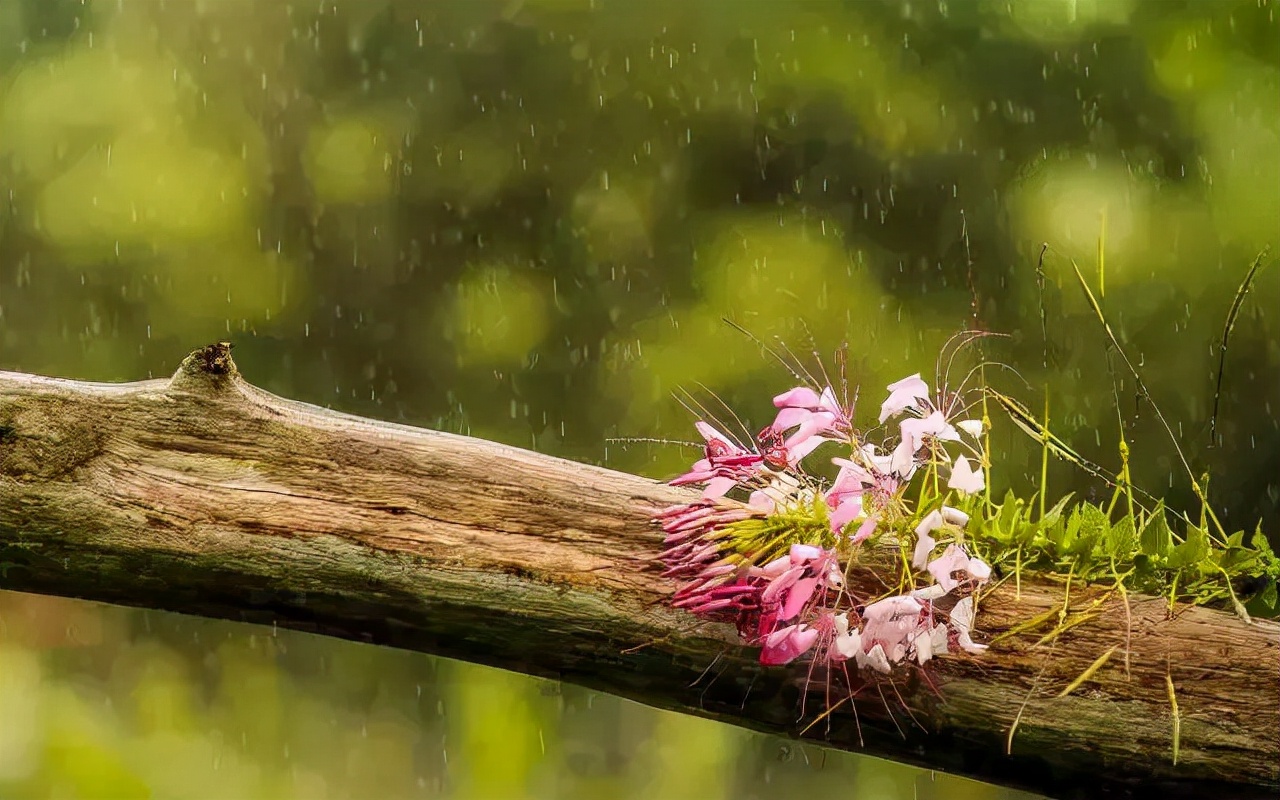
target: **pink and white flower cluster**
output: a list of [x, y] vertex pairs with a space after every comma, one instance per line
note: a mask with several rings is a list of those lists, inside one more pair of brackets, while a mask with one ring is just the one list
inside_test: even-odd
[[[957, 398], [934, 401], [919, 374], [891, 384], [879, 414], [879, 424], [896, 419], [897, 435], [881, 446], [867, 442], [854, 421], [852, 405], [839, 403], [833, 390], [799, 387], [774, 398], [778, 416], [749, 445], [738, 443], [703, 420], [696, 424], [706, 443], [703, 458], [671, 483], [703, 485], [701, 499], [664, 510], [657, 517], [665, 533], [663, 560], [666, 576], [682, 581], [672, 605], [703, 617], [734, 623], [746, 643], [759, 647], [762, 664], [786, 664], [803, 656], [847, 669], [848, 664], [886, 674], [905, 661], [922, 664], [953, 649], [977, 654], [986, 648], [973, 641], [974, 593], [991, 578], [990, 567], [967, 553], [961, 541], [969, 516], [945, 503], [951, 492], [961, 496], [983, 491], [985, 480], [977, 446], [982, 424], [974, 420], [950, 421], [947, 412], [959, 406]], [[845, 567], [856, 549], [880, 530], [898, 529], [917, 516], [906, 499], [906, 487], [921, 473], [934, 481], [936, 506], [918, 519], [912, 565], [927, 585], [866, 603], [847, 588]], [[831, 459], [839, 473], [826, 485], [804, 471], [803, 461], [826, 442], [842, 445], [848, 455]], [[732, 490], [747, 496], [746, 504], [726, 500]], [[936, 535], [952, 540], [939, 556]]]

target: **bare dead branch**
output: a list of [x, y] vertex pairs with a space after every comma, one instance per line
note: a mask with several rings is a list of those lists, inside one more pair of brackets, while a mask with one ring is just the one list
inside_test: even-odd
[[[193, 352], [172, 379], [109, 386], [0, 372], [0, 587], [283, 626], [444, 655], [587, 685], [647, 703], [764, 730], [798, 735], [810, 720], [799, 718], [799, 689], [805, 670], [761, 669], [728, 628], [699, 622], [664, 605], [672, 588], [652, 566], [662, 537], [648, 521], [653, 511], [691, 496], [653, 481], [469, 438], [348, 416], [272, 396], [241, 380], [225, 344]], [[1046, 645], [1034, 645], [1043, 630], [1005, 638], [982, 657], [935, 660], [930, 680], [900, 680], [896, 687], [920, 725], [901, 732], [877, 700], [858, 703], [864, 747], [848, 703], [804, 733], [828, 744], [1057, 796], [1274, 796], [1280, 788], [1280, 625], [1184, 606], [1171, 615], [1164, 600], [1131, 596], [1103, 600], [1096, 615]], [[986, 596], [980, 621], [989, 637], [1062, 604], [1061, 588], [1024, 579], [1020, 595], [1001, 588]], [[875, 592], [874, 567], [890, 568], [896, 553], [871, 555], [854, 579]], [[1181, 725], [1178, 764], [1174, 766], [1167, 673], [1175, 688]], [[1111, 648], [1121, 651], [1066, 695], [1058, 695]], [[1087, 609], [1103, 594], [1072, 589], [1073, 610]], [[1005, 755], [1006, 735], [1018, 716], [1010, 755]], [[701, 677], [715, 661], [718, 678]]]

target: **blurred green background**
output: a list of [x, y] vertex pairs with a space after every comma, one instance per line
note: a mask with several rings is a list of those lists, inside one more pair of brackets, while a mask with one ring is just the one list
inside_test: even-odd
[[[691, 438], [690, 418], [671, 392], [721, 397], [758, 429], [770, 420], [768, 397], [792, 385], [790, 375], [722, 317], [809, 354], [849, 343], [848, 379], [876, 406], [884, 384], [916, 370], [932, 376], [940, 344], [965, 325], [1012, 334], [984, 351], [1018, 370], [995, 379], [1038, 409], [1047, 386], [1055, 430], [1091, 458], [1115, 467], [1116, 395], [1135, 450], [1134, 479], [1183, 507], [1194, 506], [1172, 448], [1125, 379], [1114, 394], [1103, 338], [1070, 274], [1073, 257], [1097, 285], [1105, 229], [1105, 308], [1197, 469], [1211, 472], [1214, 504], [1233, 528], [1280, 527], [1280, 269], [1264, 269], [1235, 327], [1216, 442], [1208, 434], [1219, 334], [1234, 292], [1253, 257], [1280, 235], [1280, 23], [1270, 1], [1068, 0], [889, 2], [486, 0], [0, 0], [0, 368], [96, 380], [168, 375], [191, 348], [230, 337], [248, 379], [278, 394], [374, 417], [457, 431], [664, 479], [678, 472], [694, 451], [612, 437]], [[1003, 790], [636, 706], [604, 695], [449, 661], [263, 628], [0, 592], [0, 795], [7, 797], [778, 797], [818, 791], [882, 798], [1009, 796]], [[1006, 425], [997, 432], [996, 486], [1028, 490], [1039, 454]], [[1099, 496], [1107, 487], [1055, 463], [1050, 491]]]

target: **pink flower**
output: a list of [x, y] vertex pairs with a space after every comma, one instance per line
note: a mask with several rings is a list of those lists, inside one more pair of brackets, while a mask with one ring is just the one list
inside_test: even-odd
[[869, 472], [861, 466], [846, 459], [833, 459], [833, 463], [840, 467], [839, 473], [824, 498], [830, 512], [829, 518], [832, 529], [838, 533], [850, 522], [863, 514], [862, 495], [871, 487], [875, 485], [875, 480]]
[[919, 408], [917, 400], [929, 400], [929, 391], [927, 385], [917, 373], [911, 376], [891, 384], [887, 388], [891, 395], [882, 403], [879, 421], [882, 423], [889, 418], [909, 408]]
[[776, 630], [765, 639], [760, 656], [760, 663], [764, 665], [781, 665], [789, 663], [812, 648], [818, 637], [820, 631], [803, 624], [795, 624]]
[[776, 501], [770, 493], [763, 489], [753, 490], [748, 499], [748, 506], [752, 508], [768, 514], [773, 512], [776, 506]]
[[912, 440], [904, 434], [888, 459], [888, 472], [895, 475], [901, 476], [904, 481], [909, 481], [918, 466], [915, 455], [918, 448], [913, 446]]
[[833, 531], [841, 531], [848, 523], [863, 515], [861, 492], [833, 496], [829, 493], [826, 499], [830, 510], [829, 519]]
[[873, 513], [866, 516], [853, 537], [851, 539], [851, 543], [858, 544], [869, 538], [875, 533], [880, 518], [878, 514]]
[[883, 471], [886, 459], [876, 455], [874, 446], [868, 445], [863, 448], [863, 459], [866, 465], [847, 459], [833, 458], [832, 463], [840, 467], [840, 471], [824, 498], [830, 512], [830, 522], [834, 532], [841, 533], [848, 523], [866, 514], [866, 520], [853, 538], [855, 544], [873, 535], [878, 514], [868, 514], [865, 497], [869, 494], [873, 499], [873, 504], [883, 505], [888, 503], [901, 486], [902, 479], [895, 473]]
[[821, 395], [807, 387], [798, 387], [777, 396], [772, 401], [780, 410], [772, 425], [765, 432], [780, 434], [796, 429], [785, 441], [784, 446], [794, 457], [793, 465], [823, 442], [833, 438], [846, 438], [853, 427], [851, 411], [841, 407], [831, 387], [824, 388]]
[[759, 614], [756, 629], [753, 635], [756, 641], [763, 641], [774, 635], [779, 623], [796, 623], [806, 615], [812, 607], [824, 600], [827, 589], [840, 586], [843, 578], [835, 552], [811, 545], [793, 544], [786, 556], [780, 557], [759, 568], [751, 568], [747, 577], [758, 582], [766, 582], [759, 596]]
[[723, 496], [735, 486], [759, 474], [763, 468], [763, 457], [736, 444], [710, 425], [699, 420], [695, 425], [706, 441], [704, 457], [695, 463], [688, 472], [670, 481], [671, 485], [682, 485], [692, 483], [706, 483], [702, 498], [709, 500]]
[[675, 595], [672, 604], [674, 608], [682, 608], [701, 616], [712, 618], [721, 615], [733, 619], [741, 613], [758, 607], [759, 587], [743, 580], [739, 580], [732, 583], [725, 583], [706, 585], [706, 583], [691, 583]]
[[838, 586], [842, 580], [834, 552], [810, 545], [793, 544], [787, 556], [778, 558], [763, 567], [752, 571], [761, 577], [771, 579], [759, 597], [768, 620], [786, 622], [797, 618], [819, 589]]

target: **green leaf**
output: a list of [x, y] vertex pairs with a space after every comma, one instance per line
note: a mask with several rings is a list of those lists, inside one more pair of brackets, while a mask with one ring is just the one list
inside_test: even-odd
[[1168, 554], [1173, 545], [1172, 536], [1165, 514], [1162, 500], [1150, 515], [1144, 525], [1140, 534], [1140, 547], [1142, 553], [1149, 556], [1162, 558]]
[[1054, 525], [1063, 515], [1064, 510], [1071, 499], [1074, 493], [1069, 493], [1062, 498], [1048, 511], [1045, 514], [1041, 521], [1041, 525], [1047, 527]]
[[1276, 561], [1276, 556], [1266, 536], [1261, 529], [1260, 522], [1250, 541], [1252, 548], [1262, 556], [1264, 560], [1271, 561]]
[[1025, 502], [1021, 499], [1016, 497], [1011, 489], [1003, 501], [996, 521], [999, 529], [1004, 536], [1014, 531], [1021, 514]]
[[1075, 541], [1070, 543], [1069, 552], [1080, 557], [1092, 555], [1097, 549], [1110, 527], [1107, 515], [1098, 507], [1092, 504], [1084, 504], [1079, 507], [1078, 524]]
[[1039, 527], [1035, 524], [1025, 519], [1022, 519], [1017, 522], [1011, 537], [1012, 543], [1025, 546], [1031, 544], [1034, 540]]
[[1260, 595], [1260, 601], [1269, 609], [1275, 609], [1280, 598], [1280, 592], [1275, 581], [1271, 581], [1263, 590]]
[[1055, 552], [1064, 551], [1070, 547], [1074, 542], [1080, 527], [1081, 512], [1077, 506], [1064, 521], [1060, 519], [1058, 524], [1053, 525], [1045, 531], [1046, 539]]
[[1207, 532], [1198, 526], [1193, 526], [1188, 529], [1186, 540], [1173, 547], [1169, 553], [1166, 562], [1170, 568], [1183, 568], [1198, 564], [1209, 555], [1209, 540]]
[[1136, 535], [1134, 519], [1130, 516], [1125, 516], [1112, 526], [1107, 535], [1105, 545], [1105, 551], [1108, 556], [1121, 560], [1131, 558], [1134, 552]]

